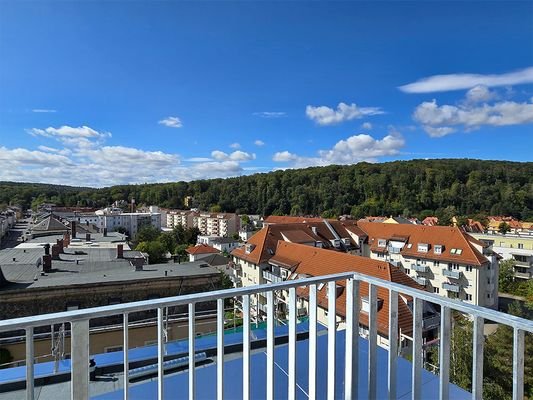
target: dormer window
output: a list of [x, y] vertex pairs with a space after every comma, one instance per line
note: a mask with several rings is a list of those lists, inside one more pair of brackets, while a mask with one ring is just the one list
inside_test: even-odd
[[386, 247], [387, 240], [385, 239], [378, 239], [378, 247]]
[[438, 255], [442, 254], [442, 250], [443, 246], [441, 245], [435, 245], [434, 248], [434, 253], [436, 254], [440, 254]]
[[426, 243], [419, 243], [418, 246], [418, 252], [422, 252], [427, 253], [428, 251], [429, 245]]
[[462, 249], [457, 248], [453, 248], [450, 250], [450, 254], [455, 255], [461, 255], [462, 253]]

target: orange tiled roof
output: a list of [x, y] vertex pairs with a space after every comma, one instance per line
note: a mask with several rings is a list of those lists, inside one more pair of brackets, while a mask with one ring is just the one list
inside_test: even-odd
[[[368, 234], [369, 238], [368, 242], [372, 251], [378, 251], [378, 239], [384, 239], [389, 240], [395, 237], [406, 237], [406, 242], [401, 251], [401, 255], [408, 256], [468, 264], [479, 266], [489, 262], [474, 246], [476, 240], [456, 227], [397, 224], [397, 225], [378, 223], [359, 222], [359, 227]], [[418, 243], [428, 244], [431, 246], [428, 252], [418, 252]], [[436, 254], [432, 251], [433, 245], [442, 245], [443, 249], [441, 254]], [[451, 249], [462, 249], [461, 254], [452, 254]], [[380, 247], [379, 249], [386, 251], [386, 248]]]
[[317, 222], [322, 222], [324, 218], [314, 217], [308, 217], [286, 216], [276, 216], [272, 215], [267, 217], [264, 221], [264, 223], [269, 224], [283, 224], [296, 223]]
[[192, 255], [203, 254], [219, 253], [219, 251], [211, 246], [204, 244], [198, 244], [200, 245], [192, 246], [186, 249], [186, 252]]
[[[279, 241], [275, 255], [269, 262], [293, 267], [290, 269], [296, 274], [304, 274], [312, 276], [318, 276], [352, 271], [376, 277], [389, 281], [399, 283], [413, 288], [424, 289], [399, 269], [386, 262], [363, 257], [306, 246], [287, 242]], [[378, 298], [384, 302], [377, 315], [378, 332], [388, 337], [389, 296], [388, 289], [378, 288], [377, 293]], [[412, 330], [412, 313], [405, 301], [400, 300], [398, 305], [399, 319], [399, 327], [403, 333], [409, 334]], [[337, 314], [346, 316], [346, 293], [343, 289], [336, 301]], [[323, 308], [328, 308], [327, 289], [327, 284], [318, 293], [317, 304]], [[362, 281], [360, 285], [361, 297], [368, 296], [368, 285]], [[368, 315], [364, 312], [360, 312], [360, 323], [368, 327]], [[308, 294], [308, 289], [298, 289], [298, 296], [306, 298]], [[338, 281], [337, 285], [345, 288], [345, 281]], [[403, 296], [407, 300], [411, 300], [410, 296]]]

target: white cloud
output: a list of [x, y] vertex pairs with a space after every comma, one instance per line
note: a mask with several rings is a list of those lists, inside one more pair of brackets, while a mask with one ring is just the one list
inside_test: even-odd
[[361, 118], [365, 116], [375, 115], [385, 113], [378, 107], [359, 107], [353, 103], [349, 105], [342, 102], [338, 104], [336, 110], [326, 106], [317, 106], [317, 107], [309, 105], [306, 108], [306, 113], [307, 117], [315, 122], [319, 125], [325, 126], [326, 125], [332, 125], [351, 120]]
[[239, 162], [254, 160], [257, 156], [253, 153], [249, 153], [242, 151], [238, 150], [228, 154], [219, 150], [214, 150], [211, 154], [214, 160], [221, 161], [241, 161]]
[[487, 104], [477, 105], [470, 102], [465, 102], [457, 106], [453, 105], [445, 105], [439, 106], [435, 99], [434, 101], [421, 103], [414, 111], [413, 118], [420, 123], [426, 132], [433, 137], [441, 137], [454, 132], [459, 128], [467, 130], [473, 130], [485, 125], [492, 126], [502, 126], [526, 124], [533, 123], [533, 102], [525, 102], [521, 103], [510, 101], [497, 102], [493, 104]]
[[241, 148], [241, 145], [238, 143], [236, 142], [229, 145], [229, 147], [233, 149], [237, 149]]
[[49, 165], [57, 165], [64, 166], [73, 165], [73, 162], [66, 156], [58, 154], [53, 154], [41, 151], [31, 150], [21, 148], [9, 149], [2, 146], [0, 149], [0, 160], [5, 166], [9, 165], [11, 168], [4, 168], [1, 170], [10, 170], [13, 167], [23, 166], [32, 167], [39, 167]]
[[264, 118], [281, 118], [287, 116], [287, 113], [285, 112], [276, 112], [268, 111], [264, 111], [262, 112], [254, 112], [253, 115], [258, 116]]
[[258, 139], [254, 141], [254, 143], [255, 145], [260, 147], [266, 145], [264, 144], [266, 143], [261, 140]]
[[362, 129], [367, 130], [371, 130], [373, 126], [372, 125], [370, 122], [366, 122], [361, 125], [361, 127]]
[[466, 100], [465, 98], [466, 103], [474, 104], [478, 103], [487, 102], [492, 99], [496, 97], [496, 93], [490, 91], [488, 87], [483, 85], [478, 85], [469, 90], [466, 94]]
[[395, 155], [399, 153], [400, 149], [404, 146], [405, 142], [402, 136], [397, 133], [392, 133], [379, 140], [365, 134], [355, 135], [340, 141], [335, 144], [332, 149], [326, 150], [320, 150], [317, 157], [303, 157], [287, 151], [274, 153], [273, 160], [277, 162], [289, 162], [292, 167], [297, 167], [320, 166], [334, 164], [353, 164], [361, 161], [376, 162], [379, 157]]
[[0, 180], [31, 182], [44, 182], [67, 185], [100, 187], [121, 184], [152, 182], [163, 182], [234, 176], [244, 173], [241, 163], [255, 159], [256, 155], [238, 150], [228, 154], [217, 151], [213, 152], [217, 159], [205, 157], [193, 157], [186, 159], [193, 164], [182, 166], [179, 155], [160, 151], [149, 151], [131, 147], [102, 145], [112, 134], [100, 132], [86, 126], [78, 127], [63, 126], [59, 128], [33, 129], [28, 131], [31, 135], [56, 140], [64, 145], [64, 149], [40, 144], [37, 151], [22, 148], [10, 149], [0, 146], [0, 165], [9, 165], [9, 168], [0, 169]]
[[170, 116], [158, 121], [158, 124], [173, 128], [180, 128], [183, 126], [181, 121], [179, 117]]
[[426, 93], [450, 91], [454, 90], [469, 89], [480, 85], [488, 87], [494, 87], [533, 83], [533, 66], [520, 70], [502, 74], [490, 74], [486, 75], [478, 74], [468, 74], [462, 73], [456, 74], [436, 75], [424, 78], [412, 83], [407, 84], [399, 87], [400, 90], [407, 93]]
[[81, 147], [87, 148], [103, 142], [107, 138], [112, 136], [109, 132], [100, 132], [87, 126], [75, 127], [65, 125], [58, 128], [50, 127], [43, 129], [33, 128], [26, 131], [33, 136], [40, 136], [57, 140], [66, 146]]
[[37, 113], [56, 113], [57, 111], [53, 109], [32, 109], [32, 112]]

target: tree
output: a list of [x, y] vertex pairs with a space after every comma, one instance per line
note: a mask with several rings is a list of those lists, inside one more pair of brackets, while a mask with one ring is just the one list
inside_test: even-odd
[[506, 293], [512, 292], [514, 288], [513, 286], [514, 282], [514, 267], [513, 260], [506, 260], [501, 262], [499, 266], [499, 274], [498, 281], [499, 291]]
[[210, 206], [210, 212], [215, 213], [221, 212], [222, 211], [222, 207], [218, 204], [217, 204]]
[[505, 222], [501, 222], [498, 227], [499, 234], [500, 233], [504, 235], [508, 232], [510, 231], [510, 225]]
[[143, 227], [139, 229], [135, 238], [136, 242], [141, 243], [139, 242], [154, 241], [160, 236], [161, 230], [151, 225], [148, 225]]
[[143, 241], [138, 244], [135, 249], [142, 252], [148, 253], [149, 257], [149, 262], [152, 264], [160, 263], [166, 261], [166, 255], [167, 251], [164, 244], [159, 241]]

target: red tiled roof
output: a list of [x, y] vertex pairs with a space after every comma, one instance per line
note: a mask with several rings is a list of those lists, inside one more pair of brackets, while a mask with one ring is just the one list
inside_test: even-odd
[[[406, 244], [401, 251], [402, 255], [407, 256], [462, 263], [480, 266], [490, 261], [474, 248], [475, 239], [463, 232], [457, 227], [391, 224], [359, 222], [359, 227], [368, 234], [369, 238], [368, 242], [372, 251], [377, 251], [378, 239], [389, 239], [400, 236], [408, 238]], [[428, 252], [418, 252], [418, 243], [424, 243], [431, 246]], [[441, 254], [435, 254], [432, 250], [433, 245], [440, 245], [444, 246]], [[451, 249], [462, 249], [461, 254], [452, 254]], [[381, 249], [386, 250], [382, 246]]]
[[198, 244], [200, 245], [192, 246], [186, 249], [186, 252], [192, 255], [203, 254], [219, 253], [219, 251], [211, 246], [204, 244]]
[[[270, 263], [292, 266], [292, 271], [296, 274], [303, 274], [313, 276], [325, 275], [352, 271], [398, 283], [414, 288], [424, 289], [399, 269], [386, 262], [363, 257], [306, 246], [287, 242], [279, 241], [275, 256], [271, 258]], [[389, 295], [388, 289], [378, 288], [377, 292], [378, 298], [384, 302], [377, 315], [378, 332], [388, 337]], [[399, 319], [399, 328], [404, 333], [409, 334], [412, 330], [412, 314], [405, 301], [400, 300], [398, 305]], [[346, 294], [344, 290], [336, 299], [336, 305], [337, 315], [346, 316]], [[328, 308], [327, 285], [318, 291], [317, 304], [323, 308]], [[361, 281], [360, 288], [361, 297], [368, 296], [368, 285]], [[368, 327], [368, 315], [364, 312], [360, 313], [360, 323]], [[298, 289], [298, 296], [306, 298], [308, 294], [308, 289]], [[345, 287], [345, 281], [338, 281], [337, 285]], [[404, 296], [406, 300], [411, 300], [410, 296]]]
[[283, 224], [296, 223], [317, 222], [322, 222], [324, 218], [314, 217], [308, 217], [286, 216], [276, 216], [272, 215], [267, 217], [264, 221], [264, 223], [269, 224]]

